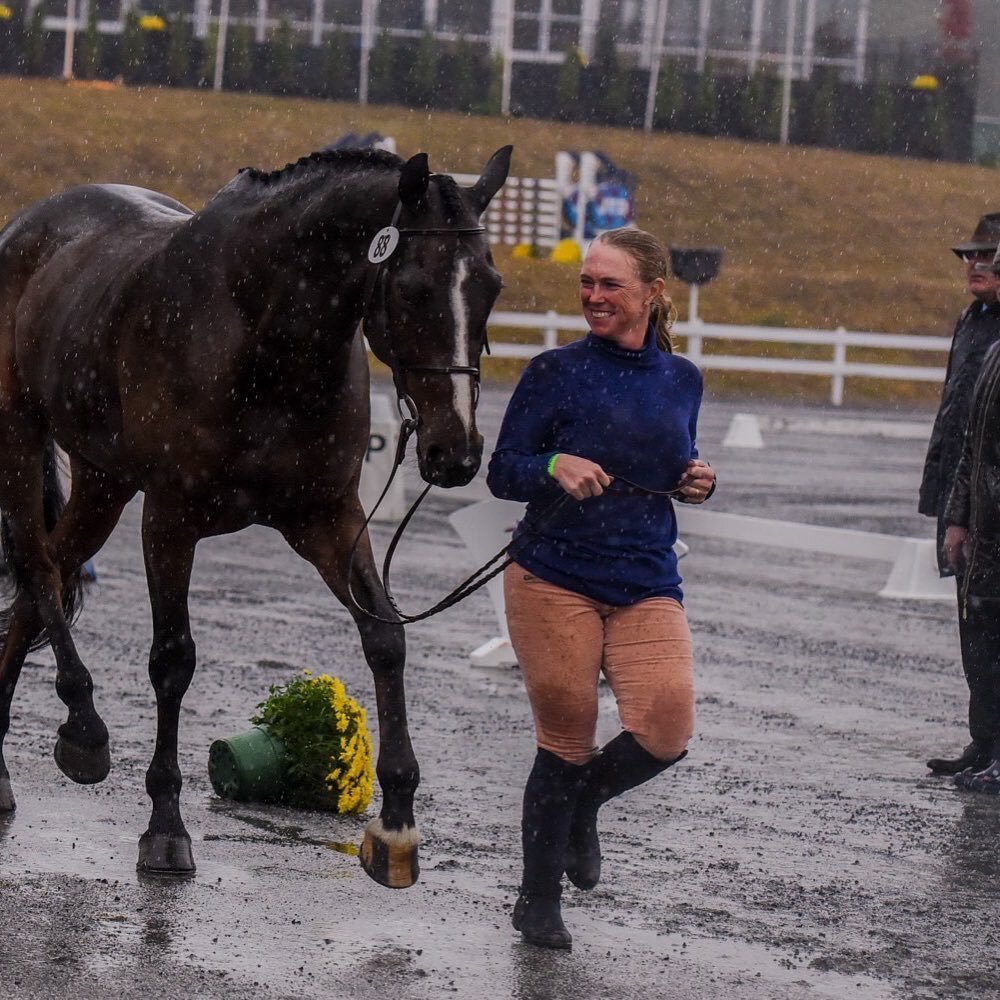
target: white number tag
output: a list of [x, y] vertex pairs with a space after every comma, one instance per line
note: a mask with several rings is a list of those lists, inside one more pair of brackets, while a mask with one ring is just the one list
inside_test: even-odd
[[400, 235], [399, 230], [392, 226], [387, 226], [378, 232], [373, 239], [368, 250], [368, 261], [377, 264], [381, 263], [390, 257], [397, 247]]

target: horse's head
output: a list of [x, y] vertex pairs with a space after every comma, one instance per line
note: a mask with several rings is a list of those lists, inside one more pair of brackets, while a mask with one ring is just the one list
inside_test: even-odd
[[415, 155], [402, 166], [398, 187], [398, 205], [393, 223], [373, 238], [368, 254], [372, 267], [364, 330], [374, 354], [392, 369], [398, 393], [417, 418], [417, 453], [421, 475], [428, 483], [445, 487], [464, 485], [474, 477], [481, 462], [483, 442], [475, 421], [480, 359], [485, 346], [487, 317], [502, 286], [480, 217], [508, 175], [512, 146], [503, 147], [490, 158], [476, 184], [462, 189], [450, 176], [430, 173], [426, 154]]

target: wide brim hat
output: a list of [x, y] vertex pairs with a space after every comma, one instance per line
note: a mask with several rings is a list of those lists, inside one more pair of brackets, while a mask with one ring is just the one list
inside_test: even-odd
[[958, 255], [968, 252], [983, 251], [991, 251], [995, 252], [1000, 244], [1000, 213], [989, 213], [981, 217], [969, 241], [952, 247], [952, 251]]

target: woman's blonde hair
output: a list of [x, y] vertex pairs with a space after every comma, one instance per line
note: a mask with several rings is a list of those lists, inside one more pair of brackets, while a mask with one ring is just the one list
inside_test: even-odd
[[[639, 278], [643, 283], [652, 284], [658, 277], [667, 282], [667, 250], [659, 239], [650, 233], [637, 228], [626, 227], [606, 231], [599, 234], [594, 241], [616, 248], [627, 254], [634, 261]], [[677, 312], [670, 297], [666, 294], [665, 287], [652, 303], [650, 317], [655, 329], [657, 345], [667, 353], [673, 353], [674, 343], [671, 331], [677, 316]]]

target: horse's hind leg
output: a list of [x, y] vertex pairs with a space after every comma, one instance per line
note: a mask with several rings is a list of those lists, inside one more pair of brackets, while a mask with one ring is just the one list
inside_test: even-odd
[[[84, 463], [74, 462], [70, 499], [50, 537], [62, 580], [78, 583], [80, 570], [84, 563], [95, 555], [113, 531], [125, 505], [135, 494], [135, 489]], [[55, 750], [56, 763], [66, 776], [79, 783], [87, 784], [102, 780], [110, 768], [107, 731], [93, 707], [91, 678], [76, 652], [63, 617], [65, 635], [62, 642], [52, 644], [57, 663], [56, 691], [69, 710], [67, 721], [60, 727]], [[91, 741], [104, 730], [103, 749]]]
[[315, 566], [336, 597], [351, 611], [360, 633], [363, 649], [374, 679], [379, 728], [379, 749], [376, 773], [384, 796], [380, 816], [368, 824], [359, 855], [365, 871], [377, 882], [393, 889], [411, 886], [419, 876], [418, 854], [419, 836], [413, 814], [414, 793], [419, 782], [419, 770], [408, 731], [404, 684], [405, 646], [404, 631], [381, 588], [366, 534], [358, 545], [350, 587], [361, 605], [387, 621], [379, 621], [356, 610], [347, 588], [347, 556], [364, 519], [359, 504], [348, 516], [313, 524], [301, 525], [284, 531], [285, 537], [296, 551]]
[[70, 709], [69, 719], [61, 728], [56, 758], [61, 768], [75, 780], [88, 783], [104, 780], [110, 767], [107, 729], [93, 707], [92, 682], [72, 643], [63, 601], [64, 577], [46, 520], [47, 505], [50, 518], [55, 515], [49, 502], [54, 482], [43, 482], [44, 439], [37, 429], [9, 414], [0, 424], [0, 454], [5, 455], [0, 472], [0, 506], [3, 510], [16, 593], [12, 607], [5, 616], [8, 636], [2, 661], [5, 685], [3, 696], [8, 708], [14, 684], [27, 650], [44, 644], [37, 636], [43, 628], [57, 661], [57, 692]]
[[182, 702], [195, 670], [196, 654], [188, 613], [188, 594], [197, 536], [173, 507], [158, 504], [147, 494], [143, 514], [143, 545], [153, 620], [153, 639], [149, 660], [149, 674], [157, 699], [157, 732], [155, 749], [146, 776], [146, 789], [153, 804], [149, 825], [140, 840], [138, 866], [140, 871], [173, 874], [187, 874], [195, 870], [190, 838], [182, 820], [179, 803], [182, 777], [177, 758], [179, 716]]

